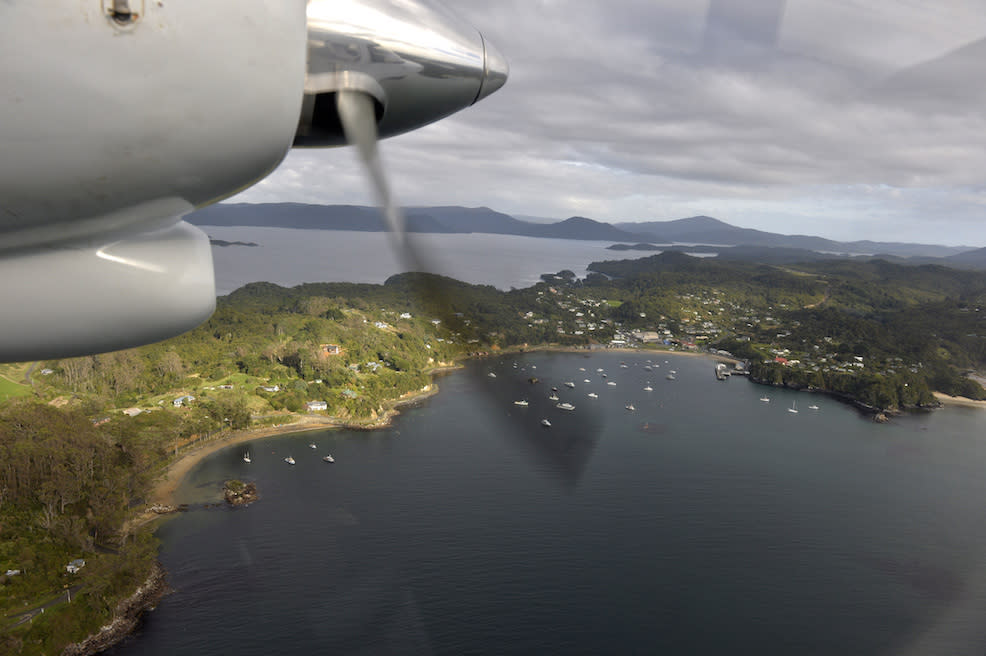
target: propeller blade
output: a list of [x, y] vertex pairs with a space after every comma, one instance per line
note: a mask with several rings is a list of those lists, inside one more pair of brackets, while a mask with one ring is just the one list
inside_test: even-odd
[[378, 139], [374, 101], [369, 95], [358, 91], [340, 90], [336, 95], [338, 113], [348, 142], [356, 147], [365, 170], [370, 180], [375, 196], [387, 223], [393, 246], [400, 257], [404, 259], [403, 264], [412, 266], [410, 270], [420, 270], [419, 262], [407, 237], [404, 215], [391, 192], [377, 145]]

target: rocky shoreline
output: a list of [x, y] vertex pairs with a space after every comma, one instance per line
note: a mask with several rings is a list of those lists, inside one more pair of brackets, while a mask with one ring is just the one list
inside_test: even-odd
[[67, 645], [62, 652], [62, 656], [92, 656], [101, 652], [116, 644], [131, 634], [138, 624], [143, 613], [154, 608], [169, 590], [166, 581], [166, 572], [161, 564], [155, 560], [150, 574], [141, 586], [131, 595], [123, 600], [115, 607], [112, 622], [101, 627], [99, 631], [80, 642]]

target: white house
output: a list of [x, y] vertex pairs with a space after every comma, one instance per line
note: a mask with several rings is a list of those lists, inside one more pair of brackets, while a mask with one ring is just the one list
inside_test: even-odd
[[73, 574], [77, 573], [80, 569], [84, 567], [86, 563], [84, 559], [75, 559], [69, 563], [66, 567], [67, 572]]
[[309, 412], [316, 411], [322, 411], [327, 410], [327, 401], [310, 401], [305, 404]]

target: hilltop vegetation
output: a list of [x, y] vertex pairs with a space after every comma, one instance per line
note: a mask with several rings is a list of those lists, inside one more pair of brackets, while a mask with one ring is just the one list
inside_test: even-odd
[[986, 275], [980, 272], [960, 271], [936, 265], [906, 266], [878, 260], [859, 262], [840, 260], [817, 261], [781, 266], [689, 258], [677, 252], [637, 260], [593, 263], [590, 268], [613, 279], [592, 278], [591, 282], [621, 290], [625, 301], [618, 311], [626, 326], [643, 327], [655, 323], [646, 317], [659, 316], [668, 332], [723, 349], [750, 360], [754, 379], [771, 384], [831, 391], [879, 410], [934, 404], [932, 390], [983, 400], [986, 392], [965, 374], [986, 365], [986, 316], [980, 311], [986, 302]]

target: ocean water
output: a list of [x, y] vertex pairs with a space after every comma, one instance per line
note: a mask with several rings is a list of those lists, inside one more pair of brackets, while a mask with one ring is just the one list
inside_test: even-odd
[[[215, 239], [258, 243], [257, 247], [212, 247], [218, 295], [227, 294], [249, 282], [266, 281], [288, 286], [309, 282], [337, 282], [382, 283], [391, 275], [405, 271], [406, 267], [394, 253], [387, 233], [306, 230], [273, 228], [202, 226], [203, 230]], [[504, 290], [528, 287], [538, 282], [541, 274], [570, 269], [580, 277], [585, 277], [587, 265], [593, 261], [645, 257], [655, 252], [606, 250], [614, 242], [530, 238], [510, 235], [473, 234], [409, 234], [410, 239], [428, 271], [475, 284], [489, 284]]]
[[[902, 417], [880, 426], [830, 398], [764, 388], [740, 378], [717, 382], [711, 358], [618, 353], [539, 353], [470, 363], [466, 370], [440, 378], [441, 393], [407, 410], [387, 429], [372, 432], [328, 431], [260, 439], [216, 453], [199, 464], [178, 492], [194, 509], [162, 525], [162, 555], [173, 589], [130, 640], [110, 652], [116, 656], [180, 654], [590, 654], [613, 653], [948, 654], [983, 653], [986, 642], [986, 475], [986, 412], [954, 408]], [[212, 507], [224, 479], [256, 480], [262, 499], [247, 508]], [[551, 385], [576, 408], [568, 413], [547, 399]], [[252, 465], [240, 458], [249, 448]], [[320, 459], [332, 452], [335, 465]]]

